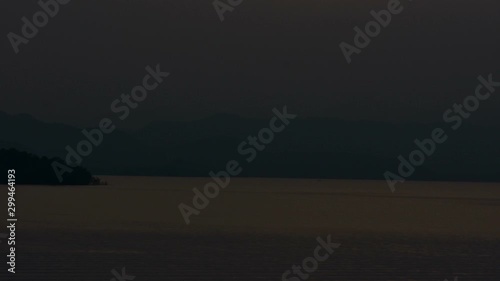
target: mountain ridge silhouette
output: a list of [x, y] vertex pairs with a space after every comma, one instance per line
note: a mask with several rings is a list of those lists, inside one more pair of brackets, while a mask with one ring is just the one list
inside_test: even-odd
[[[396, 172], [398, 163], [397, 158], [399, 154], [407, 156], [415, 147], [414, 139], [428, 138], [432, 129], [446, 124], [391, 124], [382, 122], [360, 121], [353, 122], [327, 118], [296, 119], [265, 148], [258, 155], [255, 161], [247, 164], [237, 150], [238, 145], [250, 135], [256, 135], [260, 129], [268, 126], [270, 120], [245, 118], [232, 115], [223, 114], [192, 121], [154, 121], [140, 129], [129, 131], [117, 130], [105, 136], [102, 144], [81, 164], [95, 174], [169, 176], [208, 176], [209, 172], [223, 169], [227, 160], [236, 159], [244, 166], [241, 176], [260, 177], [348, 178], [357, 179], [383, 179], [383, 173], [387, 170]], [[500, 154], [499, 148], [500, 134], [497, 130], [469, 125], [465, 125], [458, 131], [450, 133], [448, 141], [437, 147], [435, 154], [428, 158], [423, 166], [417, 168], [415, 174], [409, 179], [420, 180], [447, 180], [500, 181], [497, 165]], [[0, 111], [0, 127], [10, 133], [0, 137], [0, 147], [6, 148], [13, 147], [43, 156], [65, 158], [65, 145], [75, 146], [77, 142], [85, 138], [81, 133], [82, 128], [64, 124], [44, 122], [28, 115], [11, 115]]]

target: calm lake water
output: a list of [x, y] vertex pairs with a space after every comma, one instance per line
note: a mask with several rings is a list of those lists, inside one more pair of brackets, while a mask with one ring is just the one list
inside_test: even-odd
[[[498, 221], [500, 213], [500, 189], [498, 184], [450, 183], [407, 183], [399, 186], [395, 193], [391, 193], [385, 182], [375, 181], [305, 180], [287, 179], [235, 179], [197, 215], [192, 217], [191, 225], [185, 224], [177, 206], [182, 202], [192, 205], [193, 187], [201, 188], [211, 179], [197, 178], [104, 177], [111, 185], [105, 186], [64, 187], [44, 186], [19, 186], [17, 195], [18, 213], [16, 274], [13, 279], [5, 269], [0, 274], [1, 280], [111, 280], [114, 276], [110, 270], [125, 267], [127, 274], [136, 276], [135, 280], [281, 280], [283, 273], [312, 255], [317, 244], [316, 238], [330, 236], [333, 241], [342, 244], [327, 260], [318, 264], [318, 269], [310, 274], [308, 280], [445, 280], [458, 276], [458, 280], [500, 280], [500, 231]], [[5, 254], [8, 248], [4, 241], [0, 247]], [[0, 199], [5, 203], [6, 194], [1, 194]]]

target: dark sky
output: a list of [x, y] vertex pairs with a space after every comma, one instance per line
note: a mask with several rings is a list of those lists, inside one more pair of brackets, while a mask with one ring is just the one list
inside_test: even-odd
[[[347, 64], [339, 48], [342, 40], [352, 44], [355, 26], [363, 27], [371, 18], [370, 11], [386, 8], [388, 0], [246, 0], [231, 13], [225, 13], [225, 22], [220, 22], [210, 0], [73, 0], [61, 8], [58, 14], [26, 45], [21, 45], [19, 54], [15, 55], [6, 35], [10, 32], [20, 33], [22, 16], [30, 18], [39, 8], [37, 1], [11, 0], [3, 4], [0, 20], [3, 39], [0, 44], [1, 84], [0, 110], [12, 113], [29, 113], [41, 119], [80, 125], [94, 125], [97, 120], [110, 115], [109, 104], [122, 93], [129, 93], [132, 87], [140, 83], [145, 73], [144, 66], [158, 64], [172, 75], [122, 124], [136, 126], [158, 119], [194, 119], [222, 112], [254, 117], [269, 116], [274, 106], [287, 105], [289, 109], [303, 117], [327, 117], [398, 122], [417, 121], [440, 121], [442, 112], [474, 91], [478, 75], [493, 73], [500, 81], [500, 5], [497, 0], [466, 1], [462, 0], [401, 0], [404, 10], [358, 55], [353, 55], [353, 64]], [[494, 96], [481, 105], [472, 122], [499, 123], [500, 96]]]

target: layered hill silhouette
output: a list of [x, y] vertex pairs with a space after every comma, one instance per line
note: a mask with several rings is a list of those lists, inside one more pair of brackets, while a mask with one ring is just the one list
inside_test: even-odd
[[[94, 174], [172, 176], [208, 176], [208, 172], [223, 170], [228, 160], [238, 160], [243, 168], [241, 176], [260, 177], [284, 177], [361, 179], [384, 179], [383, 175], [386, 170], [397, 172], [399, 154], [405, 157], [416, 148], [413, 140], [429, 138], [433, 128], [449, 126], [443, 123], [427, 124], [392, 124], [377, 122], [356, 122], [331, 119], [296, 119], [282, 132], [277, 134], [272, 142], [262, 151], [258, 152], [254, 161], [247, 163], [237, 150], [238, 145], [250, 135], [256, 135], [260, 129], [268, 126], [269, 120], [248, 119], [230, 115], [218, 115], [205, 119], [187, 122], [154, 122], [141, 129], [133, 131], [115, 131], [109, 135], [105, 135], [103, 143], [84, 159], [82, 165]], [[500, 181], [498, 162], [500, 158], [500, 133], [498, 129], [481, 127], [464, 124], [460, 130], [448, 132], [448, 140], [438, 146], [435, 153], [424, 162], [409, 179], [415, 180], [486, 181]], [[82, 128], [56, 123], [46, 123], [27, 115], [11, 115], [0, 112], [0, 129], [11, 133], [0, 136], [0, 148], [14, 148], [44, 156], [66, 158], [65, 146], [69, 145], [74, 148], [79, 141], [85, 138], [81, 132]]]
[[[2, 171], [15, 170], [15, 184], [25, 184], [60, 185], [86, 185], [98, 183], [98, 179], [93, 177], [89, 171], [81, 167], [73, 167], [71, 172], [67, 173], [61, 183], [52, 169], [52, 164], [54, 160], [62, 161], [61, 159], [42, 157], [40, 157], [30, 153], [24, 152], [12, 148], [10, 149], [0, 149], [0, 168]], [[7, 176], [0, 178], [0, 184], [7, 184]]]

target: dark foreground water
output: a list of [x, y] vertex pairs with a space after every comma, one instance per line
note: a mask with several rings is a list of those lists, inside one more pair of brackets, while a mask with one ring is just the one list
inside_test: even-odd
[[[0, 280], [53, 281], [135, 281], [270, 280], [282, 280], [282, 274], [312, 255], [318, 244], [315, 238], [331, 236], [331, 241], [342, 244], [305, 279], [314, 281], [357, 280], [427, 280], [431, 281], [458, 280], [500, 280], [500, 185], [467, 183], [405, 183], [393, 194], [382, 181], [346, 181], [266, 179], [236, 179], [197, 216], [193, 217], [190, 225], [186, 225], [178, 209], [179, 202], [190, 202], [193, 196], [192, 188], [203, 186], [209, 179], [200, 178], [186, 179], [134, 177], [111, 177], [106, 179], [111, 185], [103, 187], [87, 187], [22, 186], [16, 192], [16, 208], [18, 219], [16, 230], [16, 274], [7, 273], [8, 244], [0, 235]], [[114, 268], [120, 277], [123, 267], [129, 278], [116, 278], [112, 272]], [[1, 192], [0, 199], [6, 210], [7, 192]], [[288, 281], [302, 281], [289, 275]]]
[[[304, 258], [312, 255], [316, 245], [316, 236], [300, 236], [233, 234], [156, 234], [113, 232], [51, 232], [24, 233], [18, 238], [24, 242], [18, 249], [17, 273], [14, 277], [1, 272], [1, 280], [76, 280], [83, 281], [112, 280], [113, 276], [111, 272], [113, 268], [120, 272], [124, 266], [128, 275], [135, 276], [135, 280], [197, 280], [281, 280], [282, 273], [293, 265], [301, 263]], [[445, 280], [452, 280], [456, 276], [461, 280], [500, 280], [500, 244], [496, 241], [477, 241], [454, 239], [435, 239], [423, 237], [346, 237], [332, 235], [332, 241], [341, 241], [341, 246], [325, 261], [319, 263], [318, 270], [312, 273], [308, 280]]]

